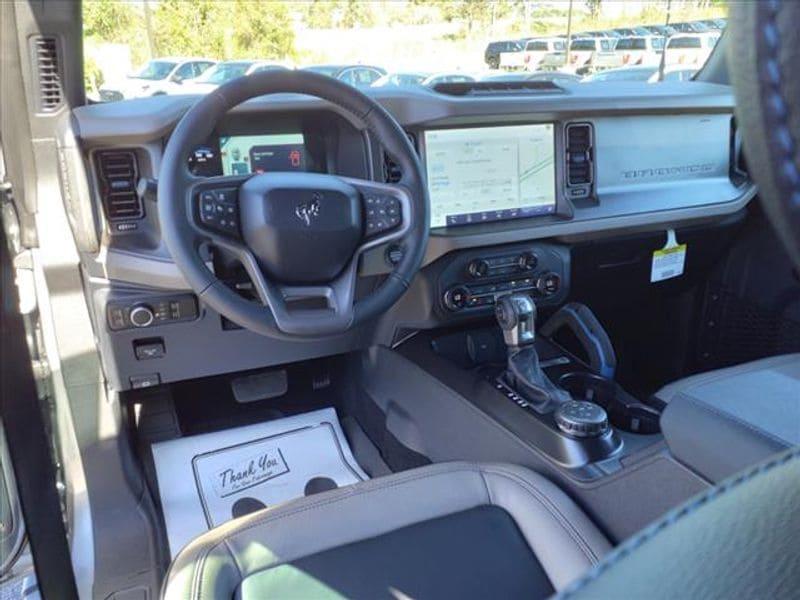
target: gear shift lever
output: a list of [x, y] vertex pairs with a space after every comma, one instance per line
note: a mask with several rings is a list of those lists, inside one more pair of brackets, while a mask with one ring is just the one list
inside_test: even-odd
[[571, 399], [568, 393], [556, 387], [546, 376], [540, 366], [538, 355], [534, 346], [535, 334], [536, 305], [531, 297], [525, 294], [518, 293], [501, 297], [496, 301], [495, 316], [503, 332], [508, 352], [507, 370], [504, 376], [507, 382], [537, 410], [543, 413], [555, 404], [560, 404]]
[[498, 323], [503, 331], [506, 346], [515, 348], [535, 343], [535, 323], [537, 312], [536, 306], [530, 296], [523, 294], [513, 294], [499, 298], [495, 307], [495, 313]]

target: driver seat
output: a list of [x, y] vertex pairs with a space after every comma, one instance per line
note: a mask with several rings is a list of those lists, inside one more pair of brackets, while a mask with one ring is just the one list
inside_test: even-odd
[[350, 598], [501, 597], [543, 598], [564, 589], [609, 552], [612, 546], [588, 518], [563, 492], [544, 478], [524, 468], [499, 464], [443, 463], [399, 473], [293, 501], [273, 509], [265, 509], [227, 523], [196, 538], [178, 554], [168, 572], [163, 593], [164, 599], [277, 598], [346, 597]]

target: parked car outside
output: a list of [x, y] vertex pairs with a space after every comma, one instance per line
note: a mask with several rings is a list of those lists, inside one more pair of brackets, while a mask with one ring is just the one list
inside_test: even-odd
[[657, 70], [648, 80], [649, 83], [656, 83], [660, 81], [688, 81], [692, 79], [698, 71], [698, 68], [688, 67], [665, 67], [663, 77], [660, 78]]
[[671, 25], [646, 25], [642, 26], [649, 31], [652, 35], [656, 35], [664, 37], [669, 37], [679, 32]]
[[277, 62], [249, 60], [242, 60], [238, 61], [226, 61], [218, 63], [207, 70], [200, 76], [186, 82], [180, 89], [180, 93], [193, 94], [207, 93], [215, 89], [219, 86], [238, 77], [249, 75], [258, 72], [270, 70], [287, 70], [286, 66]]
[[642, 26], [633, 26], [635, 27], [619, 28], [613, 30], [618, 33], [623, 37], [641, 36], [645, 36], [650, 35], [649, 30]]
[[367, 65], [312, 65], [302, 69], [338, 79], [355, 87], [369, 87], [388, 72], [380, 67]]
[[499, 68], [507, 70], [516, 70], [524, 68], [524, 51], [528, 38], [517, 40], [516, 44], [509, 49], [500, 53], [499, 58]]
[[566, 38], [554, 37], [552, 38], [535, 38], [530, 40], [526, 43], [523, 58], [524, 68], [528, 71], [532, 72], [537, 71], [544, 56], [551, 52], [564, 52], [566, 49]]
[[699, 68], [705, 63], [719, 39], [719, 33], [707, 33], [703, 34], [679, 34], [672, 37], [667, 41], [664, 61], [666, 66], [679, 65], [689, 67]]
[[650, 65], [644, 66], [634, 66], [610, 69], [591, 74], [585, 77], [580, 81], [583, 83], [601, 82], [638, 81], [649, 81], [654, 74], [657, 75], [658, 67]]
[[660, 63], [665, 43], [664, 37], [650, 35], [646, 36], [626, 37], [619, 39], [613, 51], [617, 54], [622, 65], [657, 65]]
[[417, 85], [422, 85], [423, 81], [429, 77], [430, 73], [420, 72], [390, 72], [372, 83], [370, 87], [407, 87]]
[[707, 25], [699, 21], [695, 21], [693, 22], [687, 22], [671, 23], [670, 25], [679, 33], [707, 33], [711, 31]]
[[561, 70], [579, 75], [584, 75], [599, 70], [621, 66], [621, 61], [614, 51], [617, 40], [612, 38], [584, 38], [571, 40], [569, 51], [568, 59], [563, 52], [555, 52], [547, 54], [542, 60], [541, 65], [542, 69], [554, 69]]
[[122, 80], [114, 81], [102, 85], [99, 90], [101, 101], [114, 101], [149, 96], [180, 93], [184, 82], [202, 75], [208, 69], [216, 64], [215, 60], [204, 58], [166, 57], [148, 61], [144, 66], [134, 73]]
[[520, 40], [516, 39], [517, 40], [503, 40], [490, 42], [487, 46], [484, 53], [484, 63], [491, 69], [500, 69], [500, 55], [504, 52], [510, 52], [521, 51], [520, 44]]
[[707, 19], [700, 21], [710, 29], [720, 31], [724, 30], [727, 24], [727, 20], [723, 18], [715, 18], [713, 19]]

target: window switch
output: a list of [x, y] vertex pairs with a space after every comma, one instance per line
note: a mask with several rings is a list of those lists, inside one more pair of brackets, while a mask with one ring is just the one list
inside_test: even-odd
[[133, 342], [135, 355], [137, 360], [146, 360], [162, 358], [165, 354], [165, 348], [163, 339], [157, 338], [158, 339], [138, 340]]

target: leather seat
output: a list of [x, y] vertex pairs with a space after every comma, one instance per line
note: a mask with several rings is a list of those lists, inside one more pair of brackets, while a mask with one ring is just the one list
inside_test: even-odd
[[717, 482], [732, 474], [790, 447], [800, 444], [800, 354], [790, 354], [759, 360], [741, 365], [700, 374], [669, 384], [655, 395], [667, 405], [661, 417], [661, 428], [672, 453], [682, 462], [691, 467], [712, 482]]
[[497, 597], [546, 597], [567, 587], [611, 550], [609, 543], [587, 517], [563, 492], [539, 475], [519, 467], [496, 464], [444, 463], [399, 473], [297, 500], [273, 509], [266, 509], [230, 522], [198, 537], [180, 552], [170, 568], [163, 591], [165, 599], [275, 598], [344, 597], [352, 598]]

